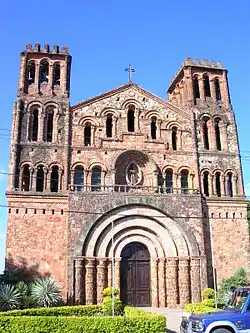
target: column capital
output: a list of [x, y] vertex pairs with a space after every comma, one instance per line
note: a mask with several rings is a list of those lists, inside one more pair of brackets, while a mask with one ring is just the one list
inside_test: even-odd
[[180, 258], [179, 261], [179, 266], [180, 266], [184, 267], [189, 266], [189, 261], [190, 261], [188, 257], [187, 258], [183, 257], [184, 258]]
[[76, 259], [75, 261], [75, 265], [76, 269], [77, 267], [82, 268], [83, 266], [83, 260], [81, 259]]
[[191, 267], [200, 267], [200, 259], [198, 258], [191, 258]]
[[85, 258], [86, 262], [86, 263], [85, 267], [88, 268], [93, 268], [95, 264], [95, 258]]
[[97, 267], [106, 267], [107, 262], [107, 258], [98, 258], [97, 261]]

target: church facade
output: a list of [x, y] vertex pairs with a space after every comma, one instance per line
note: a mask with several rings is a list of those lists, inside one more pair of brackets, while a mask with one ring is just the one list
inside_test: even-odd
[[125, 303], [140, 306], [175, 307], [186, 303], [199, 301], [202, 290], [208, 286], [213, 287], [213, 273], [217, 282], [233, 273], [240, 267], [248, 268], [249, 241], [247, 219], [247, 201], [244, 195], [241, 165], [236, 125], [228, 88], [227, 70], [219, 63], [187, 59], [175, 75], [167, 91], [168, 101], [162, 99], [131, 82], [75, 105], [69, 105], [71, 58], [66, 47], [32, 46], [28, 44], [25, 51], [21, 53], [21, 60], [17, 100], [14, 102], [8, 188], [6, 193], [9, 207], [6, 253], [6, 266], [25, 266], [43, 274], [50, 274], [61, 285], [64, 299], [71, 303], [92, 304], [101, 302], [103, 288], [111, 286], [113, 270], [114, 286], [120, 289], [122, 299]]

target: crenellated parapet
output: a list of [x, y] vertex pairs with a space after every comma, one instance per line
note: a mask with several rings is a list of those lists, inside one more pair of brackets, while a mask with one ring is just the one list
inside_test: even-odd
[[64, 55], [69, 54], [68, 51], [68, 47], [66, 46], [62, 46], [61, 48], [57, 45], [53, 45], [53, 49], [52, 47], [51, 49], [49, 44], [44, 44], [43, 49], [39, 43], [38, 43], [34, 45], [34, 49], [32, 46], [32, 44], [27, 44], [26, 47], [25, 51], [31, 53], [45, 53], [58, 54], [62, 54]]

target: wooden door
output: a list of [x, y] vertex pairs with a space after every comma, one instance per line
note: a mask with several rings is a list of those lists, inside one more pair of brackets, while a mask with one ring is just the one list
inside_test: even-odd
[[121, 298], [124, 303], [129, 305], [138, 306], [151, 306], [150, 293], [150, 256], [148, 251], [146, 247], [139, 243], [130, 243], [124, 248], [122, 252], [122, 256], [120, 276], [120, 282]]

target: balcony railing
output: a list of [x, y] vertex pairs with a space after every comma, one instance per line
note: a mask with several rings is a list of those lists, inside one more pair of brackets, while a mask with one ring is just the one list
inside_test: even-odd
[[73, 192], [96, 192], [100, 193], [106, 192], [104, 193], [110, 192], [132, 194], [147, 194], [170, 195], [174, 194], [187, 195], [199, 195], [200, 193], [199, 189], [182, 188], [178, 188], [159, 186], [154, 187], [152, 186], [138, 186], [118, 185], [70, 185], [69, 190]]

